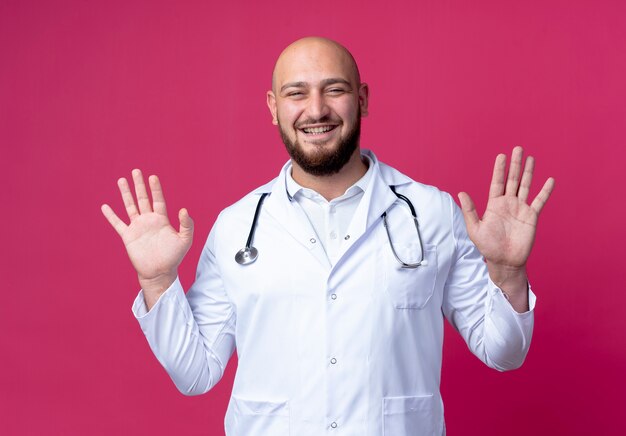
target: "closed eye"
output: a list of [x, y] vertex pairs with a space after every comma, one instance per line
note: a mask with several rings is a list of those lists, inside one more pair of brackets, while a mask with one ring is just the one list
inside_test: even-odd
[[299, 97], [304, 95], [304, 92], [300, 91], [293, 91], [286, 93], [286, 96], [289, 97]]

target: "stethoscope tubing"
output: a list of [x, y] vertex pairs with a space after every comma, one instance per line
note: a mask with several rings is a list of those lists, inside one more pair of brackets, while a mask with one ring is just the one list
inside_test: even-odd
[[405, 196], [399, 193], [395, 190], [395, 186], [389, 186], [392, 191], [399, 199], [404, 201], [409, 207], [417, 233], [420, 247], [420, 260], [415, 263], [408, 263], [401, 260], [394, 247], [386, 217], [388, 213], [384, 212], [382, 215], [383, 222], [393, 255], [400, 264], [402, 268], [410, 269], [414, 269], [422, 265], [425, 265], [423, 244], [416, 212], [412, 202]]
[[[383, 222], [393, 255], [400, 264], [402, 268], [413, 269], [426, 264], [424, 256], [423, 244], [416, 212], [412, 202], [405, 196], [399, 193], [395, 190], [395, 186], [390, 186], [390, 188], [397, 198], [405, 202], [409, 207], [417, 233], [420, 247], [420, 260], [415, 263], [404, 262], [399, 256], [396, 251], [391, 237], [387, 221], [387, 211], [381, 215]], [[235, 261], [241, 265], [247, 265], [253, 263], [258, 258], [258, 250], [252, 246], [253, 241], [258, 219], [262, 205], [265, 199], [270, 194], [266, 192], [262, 194], [257, 204], [247, 241], [245, 247], [237, 252], [235, 256]]]
[[258, 256], [258, 250], [251, 245], [253, 241], [258, 219], [263, 202], [270, 193], [263, 193], [260, 198], [257, 204], [248, 238], [245, 247], [237, 252], [235, 256], [235, 261], [240, 265], [247, 265], [255, 262]]
[[263, 203], [265, 199], [270, 193], [262, 193], [262, 194], [256, 207], [251, 228], [246, 244], [247, 249], [251, 248], [256, 227], [261, 208]]

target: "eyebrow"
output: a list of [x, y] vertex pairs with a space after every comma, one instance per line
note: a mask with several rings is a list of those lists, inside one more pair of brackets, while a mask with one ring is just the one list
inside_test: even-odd
[[[322, 88], [326, 86], [339, 83], [347, 85], [351, 88], [351, 84], [349, 81], [342, 78], [329, 78], [321, 81]], [[286, 84], [282, 86], [280, 90], [281, 92], [288, 88], [294, 87], [297, 88], [306, 88], [309, 84], [306, 82], [301, 81], [297, 82], [291, 82]]]

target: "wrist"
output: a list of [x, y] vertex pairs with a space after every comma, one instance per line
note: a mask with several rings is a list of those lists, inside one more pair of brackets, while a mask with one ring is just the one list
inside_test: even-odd
[[139, 283], [144, 294], [144, 297], [148, 306], [151, 307], [166, 290], [173, 284], [177, 277], [177, 271], [175, 270], [154, 277], [148, 278], [138, 276]]
[[506, 265], [500, 265], [487, 262], [487, 265], [491, 281], [501, 290], [505, 297], [518, 313], [524, 312], [528, 310], [528, 280], [525, 266], [519, 267], [513, 267]]
[[526, 293], [528, 288], [527, 272], [525, 266], [518, 267], [514, 266], [495, 264], [487, 261], [487, 266], [492, 282], [501, 289], [506, 292], [507, 296], [511, 297], [519, 293]]

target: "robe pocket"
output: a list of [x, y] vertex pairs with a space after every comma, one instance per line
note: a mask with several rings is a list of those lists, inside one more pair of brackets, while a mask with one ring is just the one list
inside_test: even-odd
[[439, 420], [434, 405], [434, 398], [432, 394], [424, 396], [388, 397], [383, 398], [383, 436], [389, 436], [404, 435], [427, 436], [435, 435]]
[[259, 436], [269, 435], [284, 436], [289, 436], [289, 409], [287, 401], [277, 402], [273, 401], [253, 400], [239, 398], [232, 396], [232, 402], [234, 409], [233, 424], [234, 422], [234, 435]]
[[[424, 244], [424, 263], [416, 268], [403, 268], [393, 254], [389, 246], [383, 247], [389, 252], [385, 255], [386, 263], [385, 274], [386, 272], [385, 287], [395, 307], [399, 309], [421, 309], [425, 307], [433, 295], [437, 276], [437, 245]], [[420, 246], [418, 242], [408, 244], [394, 244], [395, 251], [403, 262], [412, 263], [419, 261], [420, 255]]]

